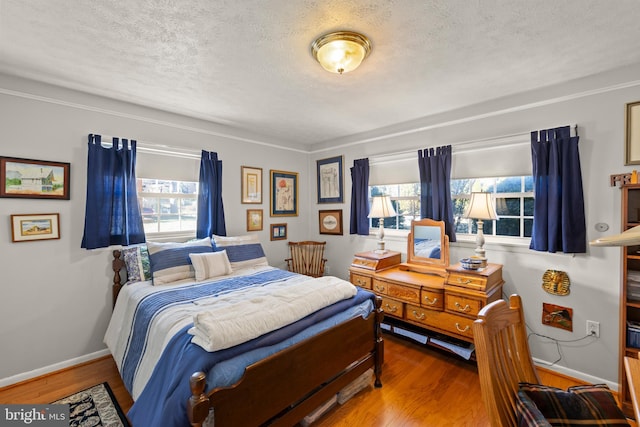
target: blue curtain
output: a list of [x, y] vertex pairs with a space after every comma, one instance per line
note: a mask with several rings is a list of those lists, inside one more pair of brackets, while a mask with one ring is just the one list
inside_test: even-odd
[[535, 197], [532, 236], [530, 249], [538, 251], [573, 253], [586, 253], [586, 232], [583, 191], [578, 145], [579, 137], [570, 135], [570, 126], [531, 132], [531, 147]]
[[368, 193], [369, 173], [369, 164], [368, 157], [364, 159], [355, 159], [353, 166], [350, 170], [352, 181], [351, 208], [350, 221], [350, 234], [369, 235], [369, 221], [368, 217], [369, 211]]
[[418, 156], [421, 190], [420, 196], [421, 208], [421, 217], [445, 222], [445, 231], [449, 238], [449, 242], [455, 242], [456, 238], [454, 226], [453, 211], [453, 203], [451, 197], [451, 188], [450, 181], [452, 157], [452, 148], [450, 145], [434, 148], [429, 148], [418, 151]]
[[222, 236], [226, 236], [226, 231], [223, 202], [222, 197], [222, 161], [218, 159], [217, 153], [202, 150], [200, 167], [197, 221], [197, 238], [201, 238], [210, 237], [214, 234]]
[[124, 139], [114, 138], [112, 147], [106, 148], [101, 145], [101, 136], [89, 134], [88, 141], [87, 187], [84, 232], [81, 247], [88, 249], [107, 247], [111, 245], [121, 245], [125, 246], [145, 242], [143, 223], [137, 199], [135, 166], [136, 160], [136, 141]]

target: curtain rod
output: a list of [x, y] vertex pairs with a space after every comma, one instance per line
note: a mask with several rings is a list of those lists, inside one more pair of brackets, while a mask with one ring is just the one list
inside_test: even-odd
[[[452, 154], [466, 152], [481, 151], [511, 146], [526, 144], [530, 143], [529, 139], [525, 140], [523, 139], [530, 136], [531, 131], [515, 133], [463, 141], [446, 144], [452, 146]], [[377, 164], [388, 163], [407, 159], [406, 155], [410, 155], [418, 153], [416, 149], [397, 152], [390, 152], [369, 157], [371, 164]], [[571, 136], [578, 136], [578, 124], [570, 125]], [[495, 144], [489, 145], [472, 147], [479, 144], [493, 142]], [[561, 126], [542, 128], [545, 129], [553, 129]], [[455, 149], [459, 147], [469, 147], [470, 148]], [[397, 157], [396, 159], [389, 159], [395, 157]]]
[[[136, 140], [137, 151], [145, 153], [193, 159], [201, 160], [201, 150], [195, 150], [169, 146], [164, 144], [152, 143], [147, 143], [141, 142], [134, 138], [124, 138], [130, 140]], [[101, 135], [101, 144], [107, 147], [111, 147], [113, 138], [124, 139], [121, 137], [115, 137], [99, 134], [93, 134], [96, 135]]]

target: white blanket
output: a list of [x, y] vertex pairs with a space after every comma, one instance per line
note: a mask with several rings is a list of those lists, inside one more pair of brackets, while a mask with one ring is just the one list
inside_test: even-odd
[[265, 286], [257, 289], [251, 288], [198, 303], [211, 305], [212, 309], [193, 315], [194, 327], [189, 329], [189, 333], [193, 335], [192, 342], [211, 352], [228, 348], [240, 344], [297, 321], [318, 310], [342, 300], [353, 297], [357, 293], [355, 285], [330, 275], [293, 284], [278, 284]]

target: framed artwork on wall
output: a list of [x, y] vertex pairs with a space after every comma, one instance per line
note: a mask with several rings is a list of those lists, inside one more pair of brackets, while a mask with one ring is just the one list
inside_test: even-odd
[[247, 209], [247, 231], [259, 231], [263, 229], [263, 209]]
[[270, 216], [298, 216], [298, 173], [275, 170], [270, 170]]
[[49, 213], [47, 214], [21, 214], [11, 215], [12, 239], [13, 242], [20, 242], [40, 240], [60, 239], [59, 213]]
[[241, 203], [246, 204], [262, 204], [262, 168], [245, 166], [241, 166]]
[[280, 240], [286, 240], [287, 238], [287, 224], [285, 223], [281, 223], [279, 224], [271, 224], [270, 227], [271, 228], [270, 239], [271, 241]]
[[319, 210], [319, 234], [343, 235], [342, 216], [342, 209], [336, 210]]
[[15, 198], [55, 199], [70, 200], [70, 163], [7, 157], [0, 157], [0, 197]]
[[343, 171], [343, 155], [330, 158], [317, 160], [317, 203], [343, 203], [344, 184]]
[[626, 104], [626, 126], [625, 130], [626, 148], [625, 152], [626, 154], [625, 165], [636, 165], [640, 164], [640, 101]]

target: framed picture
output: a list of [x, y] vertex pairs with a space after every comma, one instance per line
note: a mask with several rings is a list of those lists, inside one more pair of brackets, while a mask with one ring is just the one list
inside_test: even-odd
[[49, 214], [29, 214], [11, 215], [12, 235], [12, 242], [18, 242], [41, 240], [60, 239], [59, 213], [51, 213]]
[[319, 234], [343, 235], [342, 214], [342, 210], [341, 209], [337, 210], [319, 210]]
[[283, 240], [287, 239], [287, 224], [285, 223], [281, 223], [279, 224], [271, 224], [270, 227], [271, 228], [270, 239], [271, 241], [278, 240]]
[[298, 216], [298, 173], [274, 170], [270, 170], [270, 204], [271, 216]]
[[626, 143], [626, 154], [625, 165], [635, 165], [640, 164], [640, 101], [626, 104], [626, 129], [625, 133]]
[[247, 209], [247, 231], [259, 231], [263, 229], [263, 209]]
[[70, 163], [66, 163], [7, 157], [0, 157], [0, 197], [13, 198], [37, 198], [70, 200]]
[[317, 199], [318, 203], [343, 203], [343, 197], [344, 182], [343, 175], [343, 156], [334, 157], [320, 160], [317, 160]]
[[245, 166], [241, 166], [241, 203], [246, 204], [262, 204], [262, 168]]

